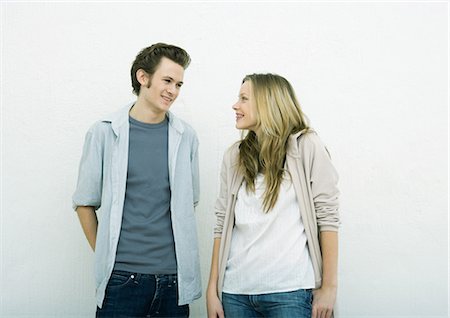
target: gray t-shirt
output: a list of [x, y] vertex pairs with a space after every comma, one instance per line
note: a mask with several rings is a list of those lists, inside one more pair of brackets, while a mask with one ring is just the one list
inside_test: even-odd
[[129, 117], [130, 126], [128, 167], [125, 198], [121, 230], [114, 269], [147, 274], [173, 274], [177, 272], [175, 249], [171, 220], [170, 203], [170, 188], [168, 168], [168, 121], [166, 117], [163, 122], [156, 124], [143, 123]]

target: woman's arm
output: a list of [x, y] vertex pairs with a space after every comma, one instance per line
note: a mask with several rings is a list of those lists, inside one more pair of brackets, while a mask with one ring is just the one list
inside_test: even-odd
[[216, 217], [216, 223], [214, 229], [214, 240], [211, 264], [210, 276], [206, 294], [208, 318], [224, 318], [224, 312], [218, 293], [219, 265], [219, 257], [222, 235], [224, 227], [225, 216], [229, 198], [228, 193], [228, 176], [231, 159], [235, 157], [238, 151], [237, 144], [235, 144], [227, 150], [223, 156], [222, 165], [220, 173], [220, 188], [218, 197], [214, 208]]
[[333, 309], [336, 300], [337, 286], [338, 239], [338, 229], [340, 224], [339, 209], [339, 190], [337, 186], [338, 180], [338, 174], [331, 160], [330, 154], [318, 136], [314, 133], [305, 135], [305, 142], [308, 164], [310, 171], [310, 182], [319, 232], [319, 241], [322, 259], [322, 284], [320, 288], [314, 291], [312, 318], [328, 318], [332, 316]]
[[338, 251], [338, 232], [332, 231], [324, 231], [320, 233], [320, 242], [323, 262], [322, 285], [320, 288], [314, 291], [312, 318], [330, 318], [332, 314], [336, 298], [337, 288], [337, 273]]
[[221, 238], [215, 238], [214, 241], [212, 257], [211, 264], [210, 276], [206, 295], [207, 305], [207, 310], [208, 318], [224, 318], [224, 314], [222, 305], [218, 296], [217, 286], [218, 280], [218, 267], [219, 251], [221, 240]]

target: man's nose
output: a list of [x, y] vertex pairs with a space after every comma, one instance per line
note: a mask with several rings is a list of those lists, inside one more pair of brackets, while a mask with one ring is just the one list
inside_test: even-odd
[[173, 95], [175, 90], [175, 86], [173, 85], [169, 85], [166, 89], [166, 90], [169, 94]]

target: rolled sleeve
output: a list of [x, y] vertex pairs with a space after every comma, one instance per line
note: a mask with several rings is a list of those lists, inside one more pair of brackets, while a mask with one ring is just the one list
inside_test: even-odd
[[99, 209], [101, 205], [102, 183], [102, 155], [103, 151], [101, 142], [94, 125], [86, 134], [81, 158], [79, 166], [79, 171], [76, 189], [72, 197], [72, 204], [74, 211], [79, 206], [93, 206], [95, 210]]
[[200, 198], [200, 192], [199, 171], [199, 164], [198, 151], [199, 143], [197, 137], [195, 137], [193, 142], [191, 156], [192, 181], [193, 183], [193, 199], [194, 207], [198, 205]]
[[314, 133], [306, 135], [313, 150], [310, 153], [311, 169], [310, 173], [311, 179], [310, 178], [313, 199], [319, 231], [337, 231], [340, 225], [339, 208], [339, 203], [338, 174], [331, 161], [331, 158], [327, 149], [318, 136]]
[[214, 227], [214, 238], [221, 238], [222, 235], [225, 216], [227, 206], [228, 192], [227, 176], [228, 170], [226, 163], [227, 159], [227, 153], [226, 152], [223, 158], [222, 165], [220, 173], [220, 188], [218, 197], [215, 204], [215, 209], [216, 223]]

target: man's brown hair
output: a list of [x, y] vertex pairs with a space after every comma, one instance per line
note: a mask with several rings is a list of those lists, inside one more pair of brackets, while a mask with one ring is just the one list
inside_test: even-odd
[[148, 73], [150, 77], [154, 74], [162, 58], [165, 57], [180, 65], [185, 69], [188, 67], [191, 61], [189, 54], [182, 48], [164, 43], [156, 43], [140, 51], [132, 65], [131, 70], [131, 77], [133, 90], [134, 94], [139, 95], [141, 85], [136, 78], [136, 74], [137, 70], [141, 69]]

